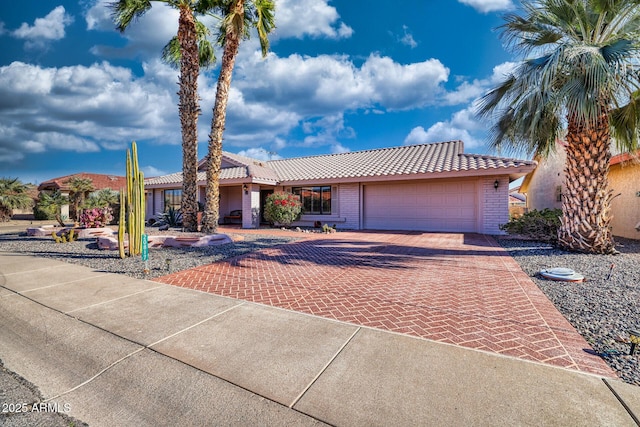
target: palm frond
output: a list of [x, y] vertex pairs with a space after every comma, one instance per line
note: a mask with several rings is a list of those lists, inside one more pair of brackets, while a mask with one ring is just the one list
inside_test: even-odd
[[[198, 39], [197, 41], [199, 56], [199, 66], [202, 68], [206, 68], [212, 65], [216, 62], [216, 58], [213, 46], [209, 39], [210, 31], [201, 21], [196, 20], [196, 31]], [[162, 53], [162, 61], [169, 65], [175, 69], [179, 69], [181, 57], [182, 55], [180, 43], [176, 35], [164, 46]]]
[[120, 0], [108, 4], [108, 8], [111, 10], [113, 19], [116, 24], [116, 28], [121, 32], [124, 32], [126, 28], [130, 25], [132, 21], [139, 18], [147, 12], [151, 7], [151, 0]]

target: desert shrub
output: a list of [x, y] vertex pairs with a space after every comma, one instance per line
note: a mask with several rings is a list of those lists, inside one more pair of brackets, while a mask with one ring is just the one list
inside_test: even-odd
[[266, 220], [273, 224], [288, 226], [300, 217], [302, 209], [302, 205], [299, 196], [286, 192], [274, 192], [266, 198], [264, 216]]
[[557, 235], [562, 215], [562, 209], [544, 209], [542, 210], [533, 210], [528, 212], [517, 218], [512, 218], [508, 223], [500, 225], [500, 229], [506, 231], [510, 234], [517, 234], [537, 240], [551, 242], [557, 241]]
[[166, 211], [158, 214], [157, 215], [160, 221], [172, 227], [178, 227], [182, 225], [182, 214], [180, 210], [172, 207], [169, 207]]
[[56, 210], [57, 210], [55, 206], [41, 206], [37, 204], [36, 205], [33, 210], [35, 220], [51, 220], [55, 219], [56, 215]]
[[109, 207], [100, 208], [84, 209], [81, 214], [79, 220], [81, 227], [93, 228], [104, 227], [109, 224], [110, 224], [113, 219], [112, 209]]

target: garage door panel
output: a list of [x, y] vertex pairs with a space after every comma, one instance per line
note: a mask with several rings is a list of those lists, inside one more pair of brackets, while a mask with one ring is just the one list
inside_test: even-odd
[[459, 231], [472, 232], [476, 231], [476, 187], [474, 181], [426, 182], [419, 183], [399, 184], [387, 184], [365, 185], [364, 190], [364, 227], [370, 229], [403, 230], [446, 231]]

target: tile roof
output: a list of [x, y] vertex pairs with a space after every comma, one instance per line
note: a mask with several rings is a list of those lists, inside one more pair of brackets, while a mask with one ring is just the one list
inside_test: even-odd
[[38, 186], [38, 190], [59, 190], [68, 191], [69, 189], [68, 180], [75, 177], [91, 180], [95, 189], [99, 190], [108, 188], [114, 190], [126, 187], [126, 177], [122, 176], [97, 174], [81, 172], [80, 173], [54, 178], [43, 182]]
[[[449, 172], [469, 172], [496, 169], [533, 168], [537, 162], [490, 156], [464, 153], [464, 146], [462, 140], [445, 142], [394, 147], [336, 154], [312, 156], [268, 161], [262, 161], [226, 152], [222, 154], [229, 163], [239, 165], [232, 168], [224, 168], [221, 172], [221, 181], [225, 179], [246, 179], [247, 182], [258, 181], [273, 183], [335, 179], [350, 179], [400, 176], [410, 176], [418, 174], [433, 174]], [[147, 185], [181, 183], [181, 173], [146, 179]], [[206, 179], [199, 176], [205, 172], [199, 172], [198, 177], [199, 181]]]
[[451, 141], [447, 142], [404, 146], [328, 155], [297, 158], [272, 161], [267, 162], [277, 173], [281, 181], [291, 181], [313, 179], [352, 178], [376, 177], [467, 171], [508, 168], [534, 165], [534, 162], [482, 155], [464, 154], [462, 141]]

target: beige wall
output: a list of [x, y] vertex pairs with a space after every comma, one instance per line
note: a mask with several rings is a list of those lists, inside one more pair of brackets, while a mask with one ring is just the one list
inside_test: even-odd
[[537, 209], [536, 210], [561, 208], [562, 204], [558, 199], [558, 187], [564, 188], [563, 184], [564, 178], [564, 166], [566, 158], [565, 149], [558, 147], [557, 151], [550, 154], [548, 158], [540, 160], [536, 169], [526, 189], [526, 205], [529, 210]]
[[609, 183], [614, 195], [621, 194], [612, 200], [612, 211], [613, 213], [612, 226], [614, 236], [618, 236], [635, 239], [640, 239], [640, 232], [636, 231], [635, 227], [640, 221], [640, 198], [636, 195], [640, 190], [640, 164], [629, 162], [611, 165], [609, 176]]

